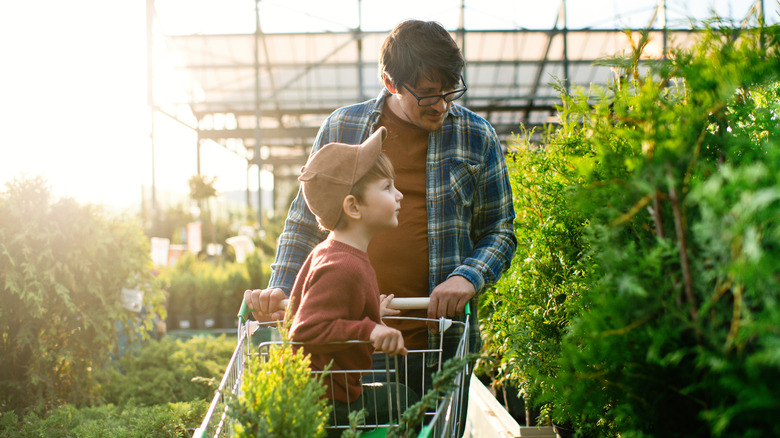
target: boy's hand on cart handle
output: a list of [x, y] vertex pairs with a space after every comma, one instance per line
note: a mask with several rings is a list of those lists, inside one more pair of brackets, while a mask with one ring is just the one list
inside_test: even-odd
[[377, 324], [371, 333], [369, 339], [377, 351], [381, 351], [393, 355], [407, 355], [407, 350], [404, 345], [403, 337], [400, 331], [381, 324]]
[[286, 306], [282, 303], [287, 297], [281, 288], [269, 288], [263, 289], [246, 290], [244, 296], [244, 300], [252, 311], [255, 318], [258, 322], [278, 321], [284, 319]]
[[384, 295], [386, 294], [380, 294], [380, 317], [389, 316], [395, 316], [400, 314], [402, 312], [396, 308], [391, 307], [394, 296], [394, 294]]

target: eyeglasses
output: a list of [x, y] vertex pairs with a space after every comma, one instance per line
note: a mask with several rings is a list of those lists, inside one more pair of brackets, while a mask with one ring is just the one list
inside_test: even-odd
[[449, 103], [462, 97], [467, 90], [464, 78], [460, 76], [461, 81], [465, 86], [461, 89], [456, 90], [439, 95], [419, 96], [410, 89], [405, 83], [400, 84], [409, 91], [418, 101], [418, 105], [422, 107], [431, 106], [437, 104], [440, 99], [444, 99], [444, 101]]

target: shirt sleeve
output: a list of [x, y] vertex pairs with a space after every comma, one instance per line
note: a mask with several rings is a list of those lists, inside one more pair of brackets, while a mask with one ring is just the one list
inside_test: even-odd
[[[280, 288], [289, 296], [295, 281], [296, 276], [307, 257], [314, 247], [327, 237], [328, 232], [320, 228], [313, 213], [308, 209], [299, 186], [298, 192], [290, 207], [282, 234], [280, 235], [276, 257], [271, 266], [272, 274], [268, 284], [269, 288], [276, 287]], [[329, 123], [327, 119], [319, 130], [312, 149], [312, 153], [330, 141], [327, 127]]]
[[[289, 296], [295, 281], [296, 276], [308, 255], [315, 246], [327, 237], [328, 232], [320, 229], [316, 219], [306, 205], [299, 187], [297, 195], [290, 207], [283, 231], [280, 237], [275, 261], [271, 264], [272, 272], [268, 287], [279, 287]], [[379, 117], [378, 108], [381, 103], [378, 99], [366, 104], [358, 104], [336, 110], [323, 122], [313, 144], [311, 154], [326, 144], [332, 142], [355, 144], [361, 143], [369, 135], [369, 125]]]
[[487, 153], [482, 172], [478, 180], [473, 200], [471, 232], [471, 239], [475, 244], [473, 252], [449, 276], [458, 275], [466, 278], [474, 285], [477, 295], [496, 282], [503, 271], [508, 268], [515, 253], [517, 244], [513, 223], [515, 218], [511, 188], [506, 162], [495, 131], [491, 129], [486, 133]]

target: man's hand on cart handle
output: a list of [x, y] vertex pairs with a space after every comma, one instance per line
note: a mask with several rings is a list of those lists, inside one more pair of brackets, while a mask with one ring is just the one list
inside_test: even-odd
[[449, 318], [464, 314], [466, 306], [476, 292], [472, 283], [464, 277], [458, 275], [454, 275], [449, 278], [434, 288], [431, 294], [427, 318], [434, 319], [442, 317]]

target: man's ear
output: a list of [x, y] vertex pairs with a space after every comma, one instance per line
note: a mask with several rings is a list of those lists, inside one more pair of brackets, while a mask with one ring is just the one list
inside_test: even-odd
[[348, 217], [355, 220], [359, 220], [361, 217], [361, 213], [359, 207], [358, 202], [355, 196], [350, 194], [343, 199], [342, 205], [343, 213]]
[[393, 83], [393, 82], [389, 75], [385, 72], [383, 72], [382, 79], [383, 77], [383, 82], [388, 91], [393, 94], [397, 94], [397, 90]]

